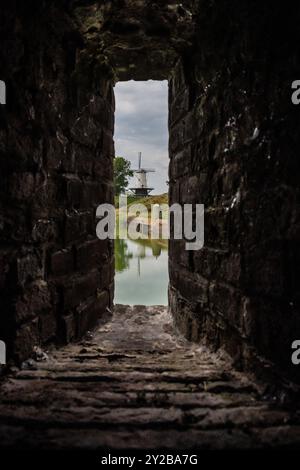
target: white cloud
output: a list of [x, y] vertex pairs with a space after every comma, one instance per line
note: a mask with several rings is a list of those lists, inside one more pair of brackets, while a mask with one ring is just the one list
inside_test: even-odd
[[148, 184], [155, 188], [152, 194], [166, 193], [168, 189], [166, 183], [168, 179], [168, 85], [167, 81], [150, 81], [144, 82], [118, 82], [115, 88], [116, 106], [115, 141], [116, 155], [120, 155], [131, 161], [133, 169], [137, 166], [138, 152], [142, 151], [142, 162], [144, 167], [154, 168], [157, 172], [148, 174]]

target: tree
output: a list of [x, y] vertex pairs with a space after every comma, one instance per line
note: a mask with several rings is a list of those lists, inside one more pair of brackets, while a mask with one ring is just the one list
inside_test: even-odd
[[118, 196], [125, 191], [125, 190], [128, 186], [129, 182], [129, 177], [133, 177], [134, 173], [131, 169], [131, 164], [129, 161], [122, 157], [115, 157], [114, 162], [114, 179], [115, 195]]

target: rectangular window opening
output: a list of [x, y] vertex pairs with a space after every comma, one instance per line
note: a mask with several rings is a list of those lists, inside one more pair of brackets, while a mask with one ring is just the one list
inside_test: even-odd
[[[131, 81], [125, 82], [118, 82], [115, 87], [116, 111], [115, 132], [114, 136], [115, 144], [114, 176], [116, 216], [118, 230], [122, 220], [127, 229], [126, 235], [122, 234], [117, 230], [115, 244], [115, 292], [114, 303], [130, 305], [168, 305], [168, 239], [164, 238], [163, 229], [167, 223], [168, 215], [166, 208], [168, 204], [168, 81]], [[159, 220], [157, 227], [159, 238], [151, 236], [151, 210], [155, 204], [165, 204], [164, 209], [158, 216]], [[120, 208], [120, 195], [126, 198], [127, 210]], [[147, 211], [136, 211], [132, 204], [143, 204]], [[141, 235], [137, 239], [132, 235], [132, 231]], [[124, 210], [127, 214], [127, 222], [124, 217]], [[128, 175], [128, 168], [134, 172]]]

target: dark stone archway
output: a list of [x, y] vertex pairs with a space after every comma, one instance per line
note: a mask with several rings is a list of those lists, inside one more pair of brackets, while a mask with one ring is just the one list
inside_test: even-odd
[[[297, 155], [299, 114], [290, 102], [290, 84], [297, 74], [297, 12], [287, 11], [265, 4], [258, 7], [243, 6], [237, 1], [232, 2], [160, 1], [74, 2], [26, 2], [26, 7], [14, 0], [1, 13], [1, 33], [4, 45], [0, 57], [8, 90], [8, 105], [1, 110], [0, 149], [1, 154], [2, 196], [1, 302], [3, 307], [0, 326], [12, 356], [20, 361], [29, 355], [33, 345], [50, 341], [70, 341], [79, 337], [101, 317], [105, 318], [113, 300], [113, 246], [95, 239], [95, 209], [98, 204], [112, 201], [112, 174], [114, 105], [113, 85], [117, 80], [140, 79], [169, 79], [170, 139], [170, 203], [204, 203], [206, 207], [206, 236], [204, 249], [198, 252], [186, 252], [181, 241], [170, 242], [170, 306], [177, 325], [188, 338], [197, 341], [203, 338], [216, 348], [224, 346], [236, 360], [236, 365], [256, 367], [262, 357], [270, 360], [283, 370], [295, 373], [290, 362], [292, 342], [299, 331], [299, 165]], [[280, 26], [284, 21], [291, 26], [288, 36], [280, 37]]]

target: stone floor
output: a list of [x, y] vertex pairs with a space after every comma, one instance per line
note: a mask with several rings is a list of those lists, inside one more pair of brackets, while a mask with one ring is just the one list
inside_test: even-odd
[[212, 354], [206, 349], [198, 345], [188, 343], [174, 332], [170, 317], [165, 307], [134, 307], [118, 306], [111, 322], [103, 326], [80, 343], [52, 351], [46, 356], [40, 355], [40, 361], [29, 361], [2, 383], [0, 393], [0, 442], [3, 447], [60, 449], [133, 448], [205, 449], [279, 447], [300, 446], [300, 414], [296, 409], [278, 404], [274, 397], [267, 396], [265, 387], [256, 383], [249, 377], [233, 371], [225, 359]]

